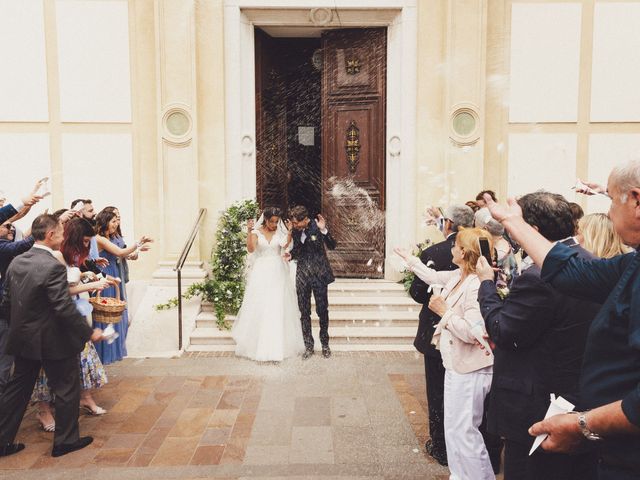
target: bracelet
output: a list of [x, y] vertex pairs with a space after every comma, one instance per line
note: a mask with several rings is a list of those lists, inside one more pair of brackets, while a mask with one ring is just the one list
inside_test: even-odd
[[591, 430], [588, 426], [586, 416], [587, 412], [567, 412], [578, 416], [578, 425], [580, 430], [582, 434], [587, 440], [592, 441], [599, 441], [603, 439], [603, 437], [596, 433]]

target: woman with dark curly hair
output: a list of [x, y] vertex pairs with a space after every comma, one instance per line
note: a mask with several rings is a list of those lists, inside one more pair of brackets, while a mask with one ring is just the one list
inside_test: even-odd
[[[106, 288], [101, 295], [105, 297], [116, 297], [116, 288], [119, 288], [120, 299], [126, 302], [127, 298], [125, 284], [126, 277], [122, 260], [139, 251], [150, 248], [147, 244], [153, 240], [145, 236], [141, 237], [138, 243], [128, 247], [119, 233], [120, 223], [120, 218], [115, 208], [108, 208], [99, 212], [96, 218], [97, 239], [100, 256], [107, 259], [109, 263], [103, 270], [104, 274], [110, 275], [121, 280], [119, 286]], [[122, 320], [114, 325], [115, 330], [119, 335], [112, 344], [104, 342], [97, 345], [97, 350], [101, 360], [106, 365], [120, 360], [127, 355], [126, 348], [126, 339], [129, 322], [128, 311], [124, 309]], [[106, 324], [94, 321], [94, 328], [106, 328]]]

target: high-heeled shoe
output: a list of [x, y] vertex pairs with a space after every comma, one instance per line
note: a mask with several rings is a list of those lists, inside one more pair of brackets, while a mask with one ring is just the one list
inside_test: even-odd
[[55, 431], [55, 427], [56, 427], [55, 423], [55, 419], [46, 425], [42, 419], [40, 412], [38, 412], [37, 417], [40, 424], [41, 429], [46, 432], [50, 433]]
[[101, 407], [96, 405], [95, 408], [92, 408], [87, 405], [82, 405], [81, 408], [88, 414], [94, 416], [99, 416], [103, 415], [107, 413], [107, 410], [106, 410]]

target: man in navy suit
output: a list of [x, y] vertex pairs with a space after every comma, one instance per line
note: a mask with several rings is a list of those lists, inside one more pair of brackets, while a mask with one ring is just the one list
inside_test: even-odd
[[[522, 273], [514, 279], [507, 297], [503, 301], [497, 293], [493, 269], [486, 263], [476, 270], [481, 283], [478, 295], [481, 310], [490, 339], [496, 346], [488, 419], [489, 431], [505, 438], [505, 479], [590, 480], [596, 477], [596, 456], [591, 453], [572, 455], [546, 452], [540, 448], [530, 456], [529, 451], [534, 439], [528, 432], [530, 425], [544, 418], [549, 402], [551, 393], [562, 396], [574, 404], [579, 405], [579, 381], [588, 330], [600, 306], [592, 301], [576, 299], [552, 287], [541, 278], [541, 269], [527, 257], [523, 261]], [[522, 208], [524, 219], [549, 241], [564, 241], [580, 258], [593, 259], [592, 255], [581, 248], [572, 237], [574, 233], [574, 222], [569, 204], [561, 195], [544, 192], [535, 192], [521, 197], [518, 202]]]
[[317, 219], [311, 219], [305, 206], [296, 206], [291, 209], [290, 213], [293, 230], [293, 247], [290, 254], [290, 258], [297, 261], [296, 284], [298, 303], [301, 314], [301, 321], [305, 347], [304, 359], [308, 358], [314, 354], [314, 342], [311, 325], [311, 294], [313, 293], [316, 303], [316, 311], [319, 317], [320, 327], [320, 339], [322, 346], [322, 353], [325, 358], [330, 358], [328, 326], [329, 322], [328, 305], [328, 285], [336, 280], [333, 273], [326, 254], [325, 246], [332, 250], [338, 245], [328, 231], [326, 221], [322, 215], [318, 215]]

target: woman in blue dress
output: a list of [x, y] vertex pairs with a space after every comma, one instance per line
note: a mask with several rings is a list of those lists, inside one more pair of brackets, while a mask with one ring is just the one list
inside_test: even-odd
[[[125, 282], [126, 277], [124, 267], [124, 262], [128, 256], [134, 254], [139, 250], [149, 249], [147, 243], [152, 242], [150, 238], [143, 236], [138, 243], [128, 247], [119, 233], [120, 219], [115, 209], [103, 209], [96, 217], [97, 240], [100, 256], [107, 259], [109, 263], [103, 270], [103, 274], [112, 276], [122, 280], [119, 287], [110, 287], [103, 290], [101, 294], [104, 297], [116, 297], [116, 288], [120, 288], [120, 300], [127, 301]], [[113, 325], [119, 336], [112, 344], [102, 342], [96, 345], [99, 357], [104, 365], [110, 364], [119, 361], [127, 355], [126, 346], [126, 339], [129, 321], [127, 308], [125, 309], [121, 321]], [[108, 325], [94, 320], [94, 328], [105, 329]]]

